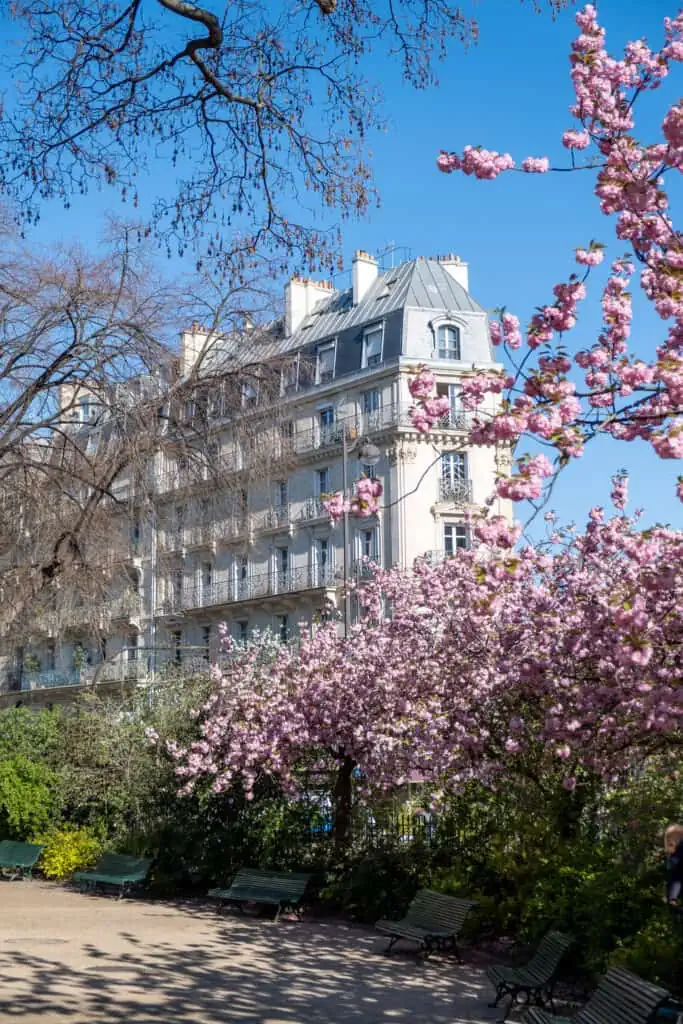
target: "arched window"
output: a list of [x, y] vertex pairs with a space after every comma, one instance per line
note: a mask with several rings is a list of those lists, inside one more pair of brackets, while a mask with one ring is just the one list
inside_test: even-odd
[[460, 332], [458, 328], [452, 325], [443, 325], [438, 328], [438, 358], [446, 360], [460, 360], [461, 356], [460, 345]]

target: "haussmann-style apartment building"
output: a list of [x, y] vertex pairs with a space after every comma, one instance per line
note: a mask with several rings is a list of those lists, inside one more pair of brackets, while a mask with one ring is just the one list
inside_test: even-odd
[[[236, 640], [247, 641], [254, 630], [269, 630], [284, 641], [331, 615], [344, 619], [343, 579], [372, 571], [368, 564], [410, 566], [419, 555], [439, 559], [468, 544], [467, 509], [483, 505], [492, 493], [496, 473], [509, 468], [510, 449], [466, 445], [469, 414], [458, 400], [462, 378], [476, 370], [498, 368], [490, 344], [486, 312], [469, 293], [468, 266], [455, 256], [411, 259], [385, 270], [363, 250], [353, 256], [351, 287], [336, 291], [330, 283], [294, 277], [285, 286], [284, 315], [267, 329], [273, 338], [268, 355], [280, 376], [277, 416], [258, 443], [229, 446], [230, 424], [236, 410], [213, 407], [210, 443], [231, 479], [224, 495], [214, 482], [192, 479], [168, 456], [150, 466], [151, 495], [133, 515], [119, 576], [95, 630], [79, 625], [77, 610], [56, 629], [45, 628], [4, 657], [4, 703], [65, 700], [88, 683], [143, 683], [169, 663], [212, 662], [219, 654], [218, 624], [225, 623]], [[346, 547], [342, 522], [333, 524], [323, 506], [323, 497], [343, 489], [345, 448], [348, 485], [364, 473], [380, 478], [384, 491], [378, 516], [349, 519]], [[418, 364], [427, 364], [435, 374], [439, 394], [449, 396], [450, 412], [427, 438], [411, 426], [408, 381]], [[189, 373], [198, 354], [230, 345], [227, 338], [210, 339], [196, 324], [182, 336], [179, 373]], [[258, 433], [259, 389], [247, 381], [242, 386], [241, 421], [253, 414]], [[508, 502], [496, 501], [491, 513], [510, 515]], [[373, 464], [362, 461], [369, 450]]]

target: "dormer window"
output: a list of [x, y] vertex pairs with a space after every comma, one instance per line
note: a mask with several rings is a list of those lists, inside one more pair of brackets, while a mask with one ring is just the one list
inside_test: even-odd
[[459, 329], [453, 325], [443, 325], [438, 328], [438, 359], [459, 361], [461, 358], [460, 333]]
[[336, 347], [335, 342], [321, 346], [318, 350], [317, 359], [317, 384], [323, 384], [328, 383], [333, 380], [335, 371], [335, 365]]
[[290, 394], [296, 392], [298, 385], [298, 357], [284, 365], [282, 370], [281, 383], [281, 391], [283, 395]]
[[363, 339], [362, 367], [367, 368], [375, 366], [381, 362], [382, 356], [383, 329], [381, 324], [380, 324], [367, 329], [364, 334]]
[[255, 406], [257, 402], [257, 389], [256, 384], [248, 381], [244, 381], [241, 386], [242, 398], [242, 406], [245, 408], [249, 408]]

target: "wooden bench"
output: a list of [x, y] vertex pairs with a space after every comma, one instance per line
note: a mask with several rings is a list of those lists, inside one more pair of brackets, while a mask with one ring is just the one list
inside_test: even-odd
[[208, 895], [225, 903], [236, 904], [242, 911], [244, 903], [252, 903], [275, 906], [275, 921], [284, 909], [292, 909], [300, 919], [301, 905], [308, 885], [312, 876], [304, 873], [289, 873], [243, 868], [236, 873], [229, 888], [216, 888], [209, 891]]
[[419, 891], [409, 906], [405, 916], [397, 921], [383, 919], [377, 922], [376, 928], [391, 937], [385, 952], [390, 952], [396, 942], [402, 939], [416, 943], [425, 950], [426, 955], [436, 949], [440, 951], [450, 950], [460, 960], [457, 941], [467, 917], [472, 909], [476, 906], [475, 902], [424, 889]]
[[523, 1024], [649, 1024], [659, 1007], [669, 999], [669, 993], [661, 987], [646, 981], [623, 968], [611, 968], [601, 980], [596, 990], [584, 1007], [570, 1018], [562, 1018], [535, 1007], [527, 1010], [523, 1018]]
[[44, 849], [44, 845], [6, 840], [2, 840], [0, 844], [0, 871], [4, 875], [7, 871], [9, 878], [22, 879], [31, 876], [32, 872]]
[[525, 965], [517, 967], [501, 965], [493, 965], [487, 969], [487, 975], [496, 988], [496, 999], [489, 1005], [494, 1008], [504, 996], [510, 995], [510, 1002], [502, 1019], [506, 1020], [519, 995], [523, 995], [526, 1003], [535, 1002], [543, 1006], [547, 1000], [552, 1007], [552, 995], [558, 969], [562, 959], [574, 940], [570, 937], [558, 931], [550, 931], [542, 940], [535, 954]]
[[147, 858], [139, 858], [123, 854], [107, 853], [102, 856], [91, 871], [74, 873], [74, 881], [86, 888], [94, 889], [99, 886], [119, 888], [119, 898], [123, 897], [130, 888], [144, 883], [147, 878], [153, 861]]

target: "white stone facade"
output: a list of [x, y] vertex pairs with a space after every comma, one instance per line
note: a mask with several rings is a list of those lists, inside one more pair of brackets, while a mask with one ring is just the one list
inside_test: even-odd
[[[381, 274], [366, 253], [360, 253], [354, 266], [353, 285], [346, 294], [294, 278], [287, 286], [284, 335], [278, 351], [294, 354], [306, 348], [317, 367], [310, 380], [289, 387], [285, 378], [278, 426], [267, 443], [288, 452], [287, 470], [264, 471], [236, 502], [234, 491], [229, 501], [196, 483], [188, 487], [173, 467], [155, 467], [154, 500], [133, 524], [124, 577], [104, 616], [102, 639], [79, 637], [77, 622], [70, 633], [37, 640], [21, 673], [20, 688], [52, 693], [98, 675], [103, 680], [145, 677], [168, 661], [214, 660], [219, 650], [218, 625], [225, 622], [236, 639], [246, 639], [252, 631], [270, 629], [285, 639], [314, 626], [321, 616], [343, 613], [343, 574], [367, 573], [367, 558], [384, 566], [408, 566], [428, 552], [437, 558], [468, 542], [465, 516], [468, 508], [485, 505], [506, 455], [491, 448], [470, 448], [465, 442], [469, 416], [458, 404], [458, 385], [466, 373], [500, 367], [492, 358], [486, 314], [466, 293], [467, 266], [455, 259], [413, 261]], [[381, 456], [373, 471], [385, 488], [378, 517], [350, 520], [349, 543], [345, 558], [342, 523], [331, 524], [320, 497], [343, 488], [343, 435], [350, 450], [347, 464], [349, 485], [364, 471], [357, 452], [364, 440], [377, 446]], [[435, 373], [440, 394], [450, 394], [452, 411], [439, 429], [425, 439], [411, 427], [408, 382], [417, 365], [424, 363]], [[188, 362], [201, 347], [195, 329], [184, 338], [184, 360]], [[510, 516], [509, 502], [497, 501], [491, 512]]]

